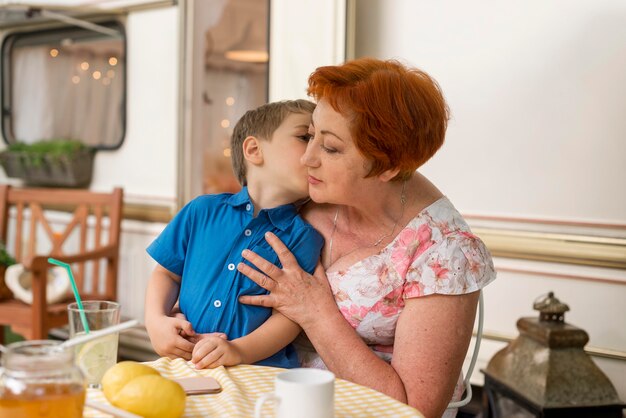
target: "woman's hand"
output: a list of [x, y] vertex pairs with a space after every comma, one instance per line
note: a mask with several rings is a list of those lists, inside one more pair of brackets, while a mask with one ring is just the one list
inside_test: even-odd
[[265, 289], [270, 291], [270, 295], [252, 296], [241, 296], [238, 301], [247, 304], [274, 308], [306, 330], [308, 323], [321, 320], [320, 316], [332, 309], [337, 310], [323, 267], [319, 262], [312, 276], [301, 268], [293, 255], [283, 243], [273, 234], [268, 231], [265, 235], [266, 240], [274, 250], [278, 256], [283, 268], [281, 269], [249, 250], [244, 250], [242, 256], [260, 270], [260, 272], [243, 263], [239, 263], [237, 267], [239, 271]]

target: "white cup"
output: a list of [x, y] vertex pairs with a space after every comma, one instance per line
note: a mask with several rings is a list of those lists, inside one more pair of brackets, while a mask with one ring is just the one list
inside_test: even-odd
[[328, 371], [308, 368], [296, 368], [277, 374], [275, 381], [275, 391], [271, 393], [265, 393], [257, 400], [255, 408], [255, 418], [261, 418], [261, 412], [263, 404], [268, 401], [275, 401], [275, 413], [277, 418], [334, 418], [334, 374]]

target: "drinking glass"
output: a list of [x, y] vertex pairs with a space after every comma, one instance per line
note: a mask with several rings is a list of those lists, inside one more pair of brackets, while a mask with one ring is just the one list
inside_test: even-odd
[[[75, 349], [76, 362], [83, 372], [89, 387], [99, 388], [102, 377], [107, 370], [117, 363], [117, 356], [119, 333], [114, 333], [77, 345]], [[82, 301], [83, 312], [90, 331], [97, 331], [120, 323], [120, 306], [117, 302], [103, 301]], [[70, 338], [78, 337], [86, 333], [79, 308], [77, 303], [70, 303], [68, 307]]]

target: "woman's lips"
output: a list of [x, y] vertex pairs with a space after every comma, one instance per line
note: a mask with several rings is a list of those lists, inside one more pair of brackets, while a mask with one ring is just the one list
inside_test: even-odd
[[320, 184], [322, 181], [310, 175], [308, 177], [308, 182], [313, 185]]

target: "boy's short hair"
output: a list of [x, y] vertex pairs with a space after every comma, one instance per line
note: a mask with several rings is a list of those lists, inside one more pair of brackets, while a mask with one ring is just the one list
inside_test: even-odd
[[255, 109], [247, 111], [238, 121], [234, 128], [231, 140], [231, 158], [233, 170], [237, 179], [243, 187], [247, 184], [246, 176], [247, 172], [243, 152], [243, 142], [247, 137], [252, 136], [263, 140], [270, 141], [274, 132], [282, 123], [288, 115], [295, 113], [312, 113], [316, 106], [312, 101], [301, 99], [295, 100], [287, 100], [265, 104]]

